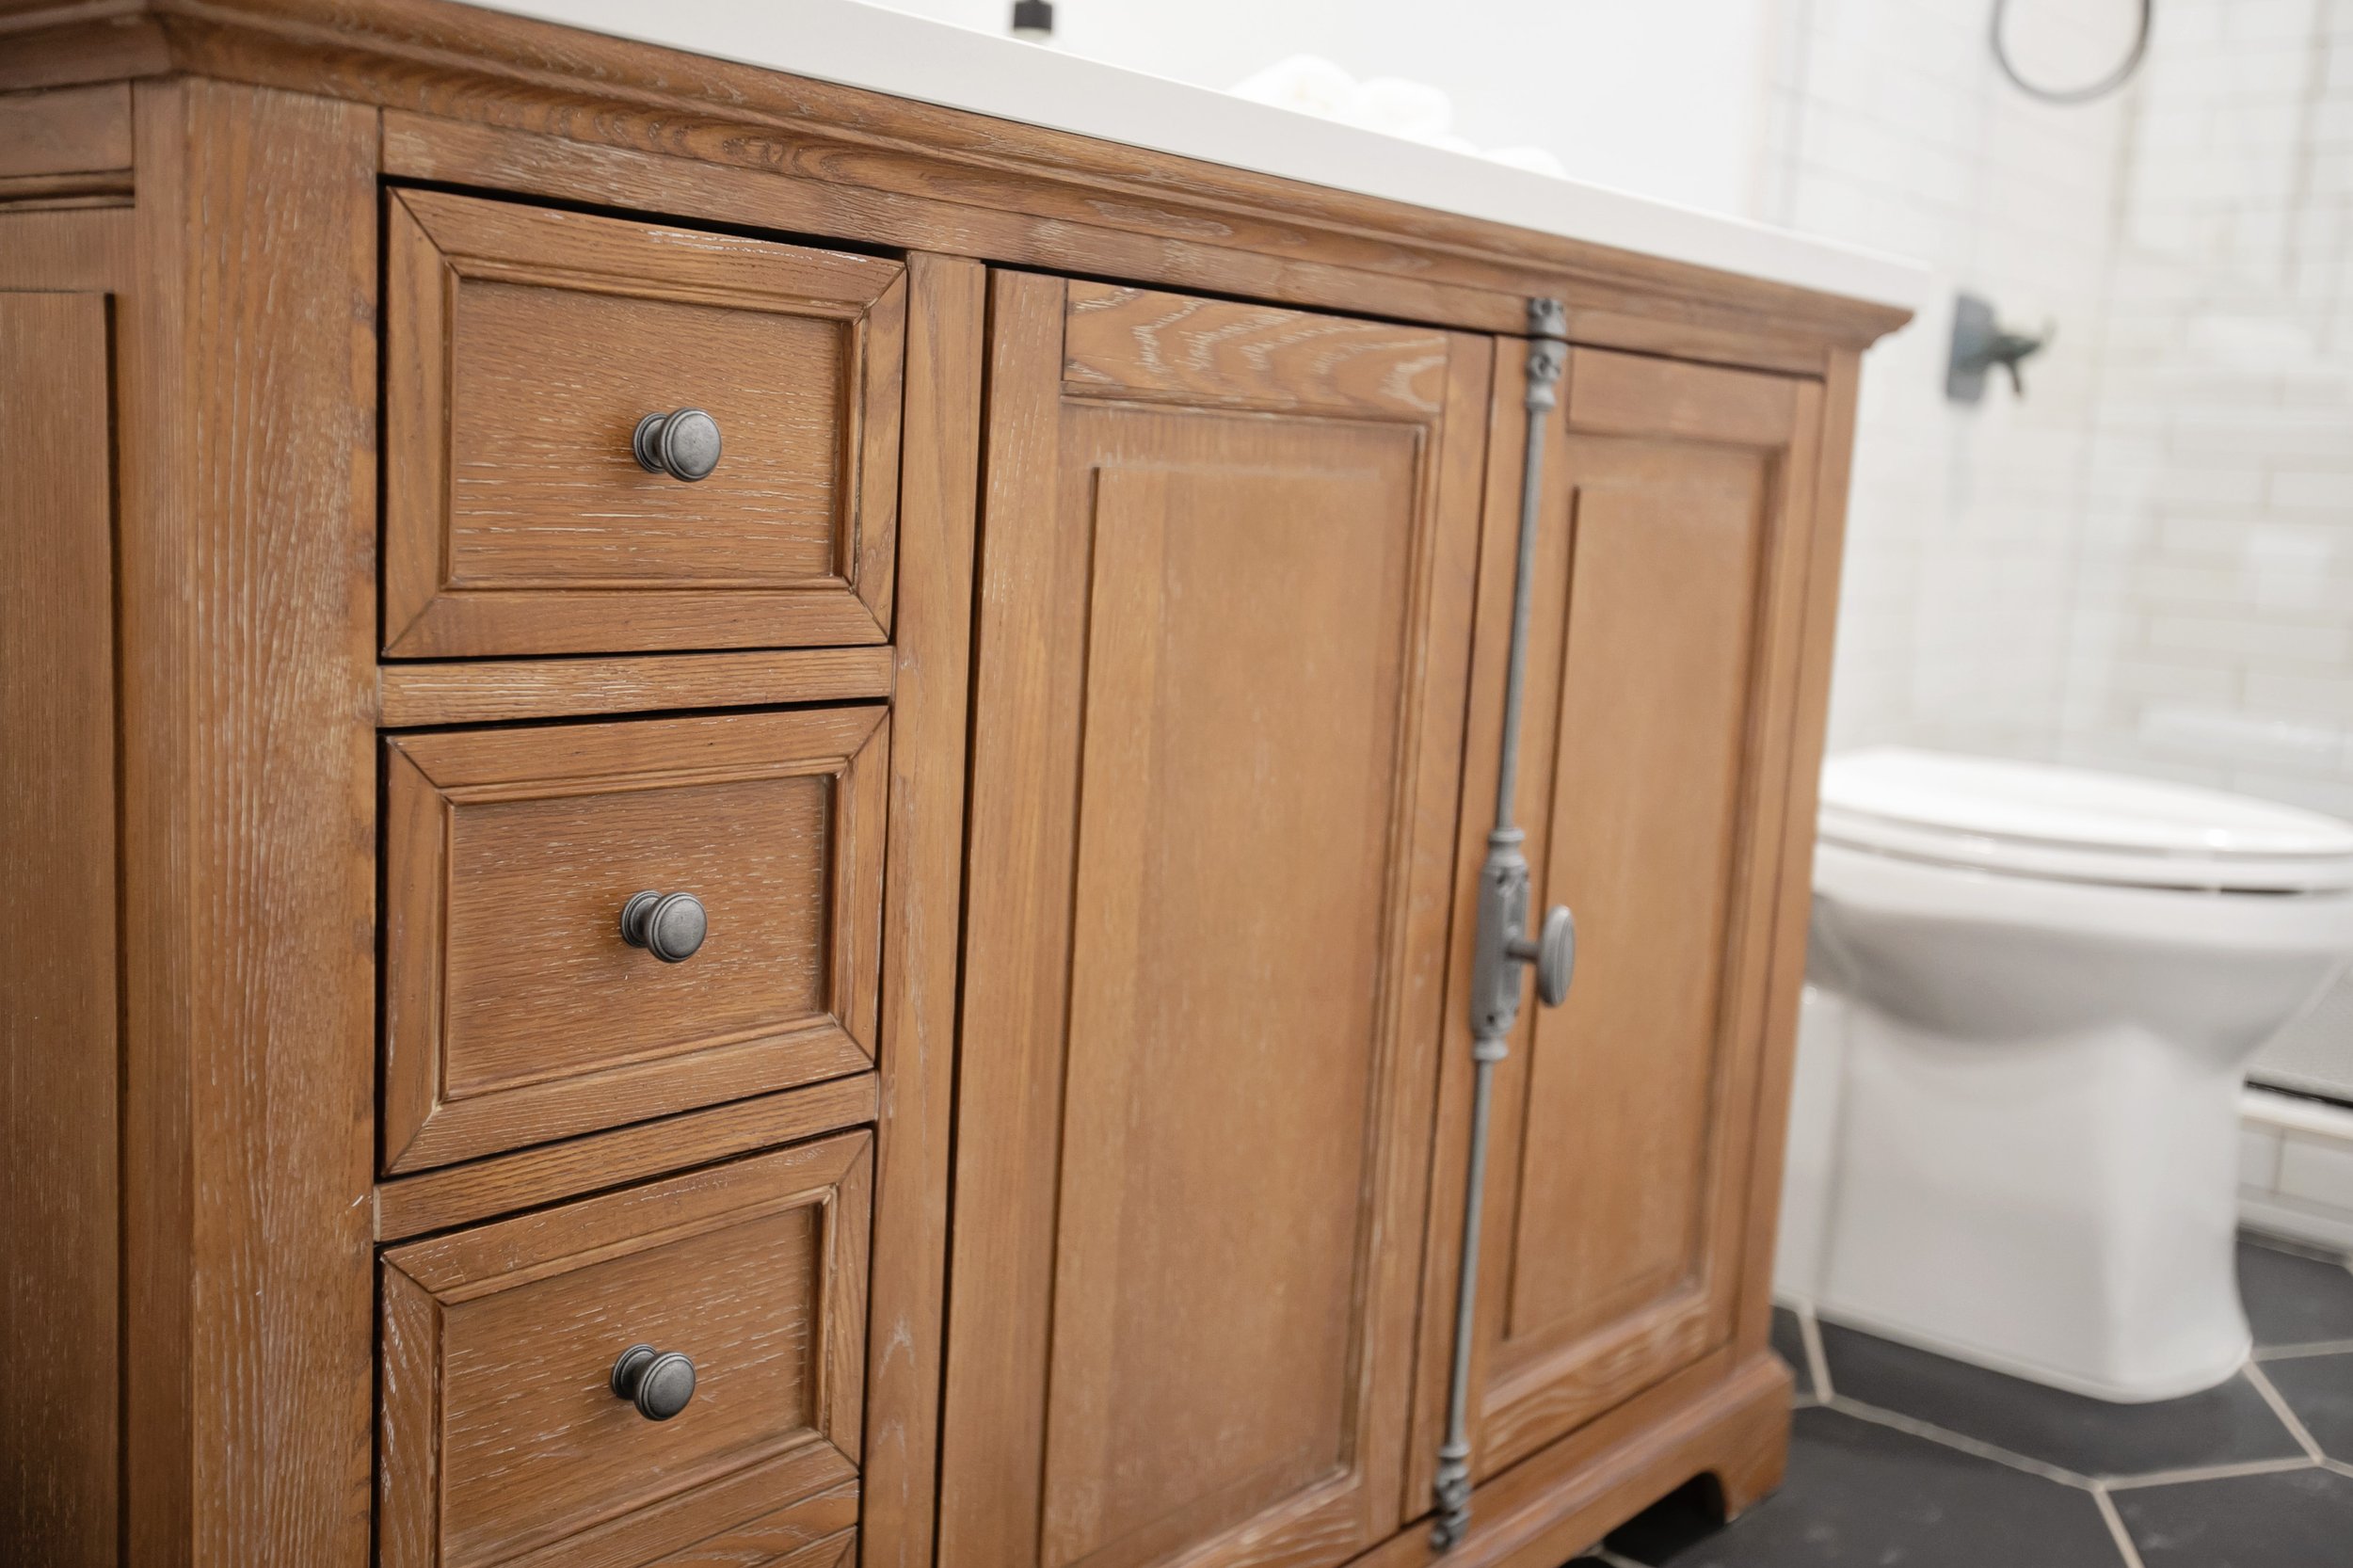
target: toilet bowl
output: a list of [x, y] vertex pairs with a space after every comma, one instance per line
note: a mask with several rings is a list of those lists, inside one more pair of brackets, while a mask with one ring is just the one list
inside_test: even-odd
[[2353, 824], [2217, 792], [2066, 769], [1896, 748], [1834, 757], [1825, 769], [1801, 1058], [1839, 1060], [1810, 1291], [1822, 1315], [1976, 1363], [2110, 1400], [2149, 1400], [2189, 1393], [2230, 1376], [2249, 1348], [2234, 1276], [2238, 1096], [2244, 1066], [2259, 1047], [2317, 1000], [2353, 955]]

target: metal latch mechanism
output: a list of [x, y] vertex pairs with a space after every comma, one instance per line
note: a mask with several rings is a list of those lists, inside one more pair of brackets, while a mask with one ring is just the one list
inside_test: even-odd
[[1561, 300], [1531, 299], [1529, 306], [1529, 342], [1526, 389], [1527, 440], [1496, 814], [1480, 879], [1470, 1002], [1474, 1088], [1446, 1433], [1439, 1451], [1432, 1544], [1442, 1552], [1461, 1542], [1469, 1525], [1471, 1490], [1468, 1403], [1494, 1071], [1508, 1053], [1508, 1039], [1518, 1016], [1528, 968], [1534, 967], [1541, 1001], [1557, 1006], [1566, 998], [1575, 965], [1575, 925], [1570, 910], [1558, 904], [1546, 912], [1533, 936], [1528, 929], [1531, 889], [1522, 831], [1515, 825], [1514, 798], [1532, 598], [1534, 552], [1541, 508], [1544, 439], [1566, 364], [1566, 314]]

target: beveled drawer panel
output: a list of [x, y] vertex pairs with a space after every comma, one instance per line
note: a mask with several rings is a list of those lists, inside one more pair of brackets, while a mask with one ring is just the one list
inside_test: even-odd
[[[384, 648], [392, 656], [424, 657], [879, 642], [887, 638], [903, 363], [905, 269], [895, 261], [429, 191], [399, 190], [388, 196]], [[683, 408], [707, 411], [720, 433], [717, 467], [693, 482], [642, 467], [632, 440], [640, 418]]]
[[[773, 1561], [838, 1537], [856, 1524], [872, 1136], [860, 1130], [389, 1250], [381, 1257], [380, 1562], [387, 1568], [626, 1568], [710, 1558], [724, 1545], [728, 1563]], [[692, 1393], [668, 1419], [650, 1418], [612, 1388], [615, 1362], [640, 1343], [692, 1362]]]
[[[386, 967], [383, 1169], [400, 1173], [863, 1070], [872, 1064], [888, 740], [886, 709], [864, 706], [677, 719], [415, 734], [387, 740]], [[691, 956], [670, 963], [623, 938], [621, 910], [640, 891], [692, 894], [706, 912], [707, 933]]]

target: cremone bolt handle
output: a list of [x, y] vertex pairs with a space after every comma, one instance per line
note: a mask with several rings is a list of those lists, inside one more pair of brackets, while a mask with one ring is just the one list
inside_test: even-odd
[[1511, 941], [1507, 950], [1513, 958], [1535, 965], [1538, 994], [1545, 1005], [1558, 1007], [1564, 1001], [1573, 977], [1576, 955], [1575, 922], [1568, 907], [1556, 904], [1546, 914], [1539, 936], [1533, 942], [1523, 936]]
[[700, 408], [683, 408], [666, 414], [656, 412], [644, 415], [634, 428], [632, 444], [635, 459], [648, 472], [667, 473], [680, 481], [695, 482], [708, 477], [717, 467], [723, 448], [719, 427], [712, 415]]
[[640, 1343], [624, 1351], [614, 1365], [609, 1383], [616, 1397], [632, 1402], [643, 1417], [654, 1421], [665, 1421], [679, 1415], [691, 1400], [697, 1378], [692, 1360], [681, 1352], [658, 1352], [652, 1345]]
[[680, 963], [692, 956], [703, 943], [708, 930], [707, 914], [698, 898], [688, 892], [664, 893], [646, 889], [631, 896], [619, 913], [620, 936], [630, 945], [644, 948], [663, 963]]

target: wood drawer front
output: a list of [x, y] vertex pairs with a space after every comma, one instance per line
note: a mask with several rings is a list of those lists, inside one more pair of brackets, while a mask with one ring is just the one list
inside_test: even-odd
[[[388, 196], [384, 651], [415, 657], [866, 643], [886, 641], [895, 519], [905, 289], [899, 262], [426, 191], [400, 190]], [[724, 450], [716, 472], [693, 484], [640, 468], [630, 441], [639, 416], [686, 407], [705, 408], [719, 424]]]
[[[864, 1070], [872, 1066], [888, 738], [886, 709], [864, 706], [679, 719], [422, 734], [388, 739], [384, 1170], [400, 1173]], [[693, 892], [708, 910], [709, 935], [691, 958], [670, 965], [622, 940], [617, 913], [641, 889]]]
[[[632, 1567], [647, 1563], [774, 1562], [839, 1537], [856, 1525], [872, 1138], [860, 1130], [389, 1250], [381, 1257], [380, 1560], [384, 1568]], [[653, 1422], [611, 1392], [611, 1369], [622, 1351], [639, 1342], [687, 1354], [696, 1368], [693, 1398], [672, 1420]]]

